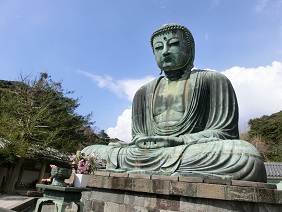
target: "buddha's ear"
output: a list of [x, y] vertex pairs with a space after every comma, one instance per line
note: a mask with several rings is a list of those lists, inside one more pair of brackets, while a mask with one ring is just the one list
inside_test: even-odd
[[159, 71], [159, 75], [162, 75], [163, 70], [161, 68]]

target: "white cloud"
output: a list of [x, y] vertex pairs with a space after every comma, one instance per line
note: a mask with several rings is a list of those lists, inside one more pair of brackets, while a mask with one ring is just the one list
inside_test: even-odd
[[107, 75], [103, 76], [95, 75], [88, 72], [79, 70], [79, 72], [92, 79], [93, 82], [97, 83], [97, 84], [100, 88], [104, 88], [108, 89], [120, 97], [125, 97], [127, 100], [132, 101], [135, 93], [141, 86], [148, 82], [153, 80], [155, 78], [152, 76], [147, 76], [143, 78], [139, 79], [127, 79], [119, 80], [115, 81], [112, 77]]
[[282, 109], [282, 63], [273, 61], [271, 65], [254, 68], [234, 67], [223, 72], [231, 81], [236, 92], [239, 106], [239, 110], [240, 120], [239, 125], [241, 130], [247, 129], [247, 123], [249, 119], [261, 117], [263, 115], [269, 115], [273, 113], [278, 112]]
[[127, 109], [118, 117], [117, 124], [115, 127], [109, 128], [107, 130], [107, 134], [112, 138], [117, 138], [121, 140], [126, 142], [130, 142], [131, 138], [131, 109]]
[[[146, 76], [140, 79], [131, 79], [115, 80], [110, 76], [104, 75], [106, 76], [101, 76], [92, 74], [88, 72], [79, 70], [79, 74], [80, 73], [88, 77], [101, 88], [108, 89], [119, 97], [123, 98], [125, 97], [128, 101], [132, 102], [134, 95], [139, 88], [143, 85], [153, 80], [156, 77], [150, 76]], [[126, 142], [129, 142], [131, 139], [131, 109], [129, 108], [124, 110], [122, 114], [118, 117], [117, 121], [116, 126], [107, 129], [107, 134], [112, 138], [117, 138]]]
[[139, 88], [143, 85], [153, 80], [156, 77], [151, 76], [147, 76], [141, 79], [128, 79], [117, 81], [118, 86], [121, 88], [126, 95], [128, 100], [132, 101], [134, 96], [134, 95]]
[[[271, 65], [254, 68], [234, 67], [227, 70], [222, 73], [228, 77], [232, 83], [238, 98], [239, 106], [239, 112], [240, 120], [239, 125], [241, 130], [246, 130], [247, 126], [247, 120], [260, 117], [263, 115], [269, 115], [276, 112], [282, 110], [282, 62], [273, 62]], [[118, 138], [127, 142], [131, 140], [131, 109], [126, 109], [118, 118], [116, 126], [107, 130], [107, 132], [111, 137]]]

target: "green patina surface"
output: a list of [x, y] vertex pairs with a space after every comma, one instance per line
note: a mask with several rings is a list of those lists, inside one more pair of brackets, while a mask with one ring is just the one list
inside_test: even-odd
[[67, 186], [65, 182], [64, 181], [64, 180], [69, 178], [71, 175], [71, 169], [59, 167], [55, 166], [57, 167], [52, 168], [51, 171], [51, 176], [53, 179], [52, 184], [50, 185], [55, 186], [63, 186], [63, 187]]
[[266, 182], [266, 175], [265, 168], [259, 153], [252, 145], [245, 141], [239, 140], [238, 123], [238, 106], [236, 96], [231, 83], [225, 76], [217, 72], [193, 69], [193, 64], [195, 51], [194, 38], [186, 27], [175, 24], [167, 24], [152, 34], [151, 41], [152, 48], [158, 66], [165, 75], [141, 87], [135, 94], [132, 107], [132, 141], [128, 144], [123, 143], [104, 145], [95, 145], [87, 147], [82, 151], [88, 154], [98, 154], [107, 160], [107, 169], [112, 171], [142, 173], [152, 173], [176, 175], [205, 176], [226, 179], [237, 179]]
[[91, 189], [85, 188], [76, 188], [72, 187], [56, 186], [51, 185], [37, 184], [36, 187], [44, 189], [44, 196], [41, 198], [37, 200], [36, 209], [35, 207], [35, 212], [41, 211], [43, 203], [46, 202], [51, 201], [56, 204], [55, 205], [55, 211], [61, 212], [65, 211], [66, 207], [72, 202], [74, 202], [78, 207], [77, 211], [82, 212], [84, 204], [80, 202], [81, 196], [81, 192], [84, 191], [88, 191]]

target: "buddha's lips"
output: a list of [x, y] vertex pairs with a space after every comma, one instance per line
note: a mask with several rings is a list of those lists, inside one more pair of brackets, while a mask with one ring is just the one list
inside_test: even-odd
[[171, 62], [172, 60], [172, 58], [170, 57], [165, 57], [164, 59], [163, 57], [163, 62]]

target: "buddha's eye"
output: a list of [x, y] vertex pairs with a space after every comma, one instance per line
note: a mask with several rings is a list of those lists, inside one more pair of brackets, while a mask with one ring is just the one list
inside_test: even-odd
[[180, 42], [178, 39], [172, 39], [171, 41], [170, 39], [169, 45], [172, 46], [179, 46]]
[[162, 50], [163, 48], [163, 44], [159, 43], [157, 43], [154, 47], [155, 50]]

